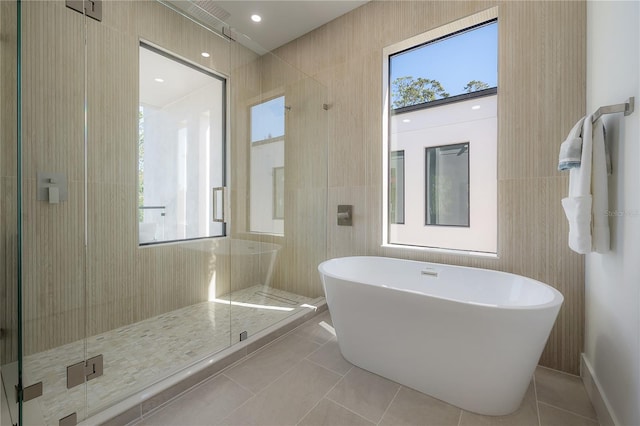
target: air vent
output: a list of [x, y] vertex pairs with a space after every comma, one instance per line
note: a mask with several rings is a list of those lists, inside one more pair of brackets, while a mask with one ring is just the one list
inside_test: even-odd
[[182, 0], [157, 0], [161, 3], [163, 3], [172, 8], [179, 11], [191, 19], [208, 28], [221, 33], [225, 20], [230, 17], [230, 13], [215, 4], [211, 1], [201, 0], [188, 1]]
[[231, 16], [230, 13], [225, 10], [211, 1], [196, 0], [192, 2], [208, 13], [221, 21], [225, 21]]

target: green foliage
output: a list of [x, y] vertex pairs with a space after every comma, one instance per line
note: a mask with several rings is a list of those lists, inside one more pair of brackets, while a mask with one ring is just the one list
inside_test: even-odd
[[415, 79], [410, 76], [396, 78], [392, 83], [392, 106], [394, 110], [400, 108], [432, 101], [437, 99], [446, 98], [450, 96], [444, 89], [439, 81], [425, 78], [419, 78]]
[[469, 93], [477, 91], [482, 90], [488, 89], [490, 86], [486, 83], [481, 81], [475, 80], [471, 80], [464, 88], [465, 93]]

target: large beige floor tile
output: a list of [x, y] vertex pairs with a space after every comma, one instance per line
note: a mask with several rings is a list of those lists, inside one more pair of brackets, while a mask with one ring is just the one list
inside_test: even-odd
[[537, 396], [539, 401], [580, 415], [595, 420], [597, 416], [584, 387], [582, 381], [579, 377], [566, 374], [542, 367], [537, 367], [535, 373], [535, 377]]
[[380, 425], [397, 426], [425, 425], [442, 426], [450, 425], [457, 426], [460, 419], [461, 409], [429, 396], [417, 391], [404, 387], [402, 387], [396, 396], [380, 422]]
[[224, 376], [218, 376], [193, 389], [155, 413], [139, 422], [138, 426], [164, 425], [171, 426], [179, 425], [188, 426], [195, 426], [213, 424], [223, 419], [252, 396], [250, 392], [240, 386]]
[[318, 349], [321, 345], [296, 335], [289, 335], [260, 351], [243, 362], [225, 372], [226, 375], [251, 391], [257, 393], [280, 376], [298, 362], [311, 353]]
[[344, 359], [341, 353], [336, 339], [332, 339], [306, 358], [329, 369], [342, 375], [346, 375], [353, 365]]
[[280, 426], [295, 425], [308, 413], [339, 380], [340, 376], [307, 360], [303, 360], [277, 380], [234, 412], [221, 423], [225, 425], [240, 425], [244, 426], [255, 425], [276, 425]]
[[[536, 404], [536, 398], [533, 383], [531, 383], [527, 391], [520, 407], [512, 414], [504, 416], [485, 416], [468, 412], [463, 410], [459, 426], [539, 426]], [[488, 393], [492, 390], [487, 389]]]
[[330, 325], [330, 317], [324, 313], [319, 315], [308, 321], [296, 329], [293, 334], [306, 338], [320, 344], [325, 344], [329, 339], [336, 337], [328, 329], [321, 326], [320, 323], [324, 322]]
[[543, 403], [539, 403], [538, 408], [539, 408], [540, 422], [540, 426], [597, 426], [599, 423], [595, 420], [586, 418], [572, 413]]
[[382, 416], [399, 389], [400, 385], [396, 383], [374, 374], [354, 366], [343, 378], [329, 394], [328, 398], [349, 409], [375, 423], [379, 422]]
[[298, 425], [303, 426], [373, 426], [373, 423], [345, 408], [340, 406], [334, 402], [325, 398], [304, 417]]

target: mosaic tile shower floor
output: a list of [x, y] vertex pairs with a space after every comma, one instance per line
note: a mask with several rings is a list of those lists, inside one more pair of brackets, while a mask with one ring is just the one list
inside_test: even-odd
[[86, 406], [90, 414], [143, 389], [158, 380], [208, 355], [219, 351], [238, 341], [241, 331], [247, 331], [249, 336], [293, 314], [312, 299], [265, 286], [258, 285], [231, 293], [230, 297], [221, 297], [215, 301], [199, 303], [116, 329], [86, 339], [87, 358], [100, 354], [104, 357], [104, 375], [72, 389], [66, 389], [66, 366], [82, 361], [85, 350], [85, 341], [79, 341], [25, 357], [23, 370], [26, 385], [42, 380], [45, 393], [37, 400], [47, 425], [57, 425], [60, 419], [76, 411], [79, 419], [86, 418]]

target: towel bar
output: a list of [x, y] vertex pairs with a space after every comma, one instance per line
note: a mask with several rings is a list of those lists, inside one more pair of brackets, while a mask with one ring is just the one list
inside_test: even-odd
[[592, 118], [592, 122], [595, 123], [602, 115], [607, 114], [613, 113], [624, 112], [624, 115], [627, 116], [634, 112], [634, 97], [630, 97], [626, 103], [606, 106], [601, 107], [593, 114]]

